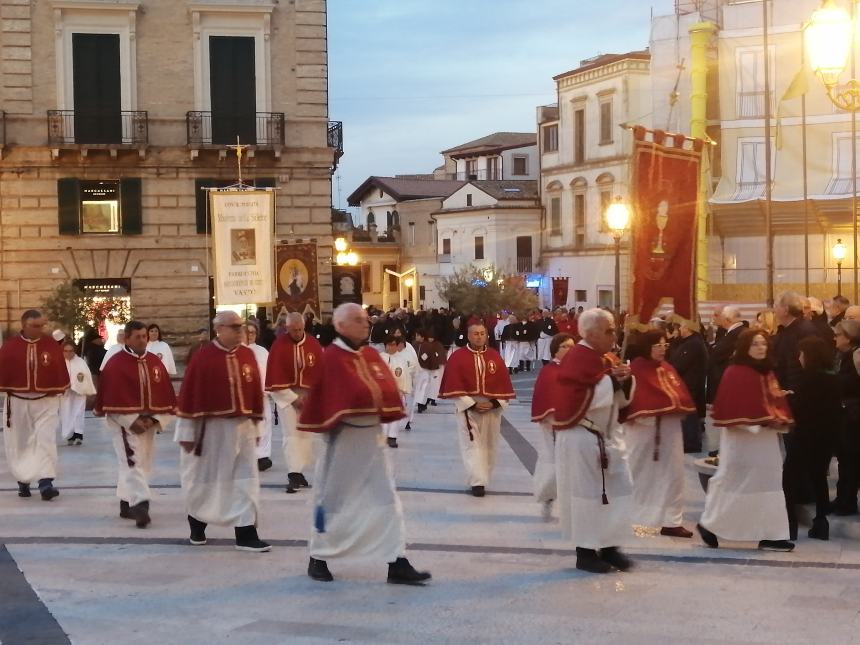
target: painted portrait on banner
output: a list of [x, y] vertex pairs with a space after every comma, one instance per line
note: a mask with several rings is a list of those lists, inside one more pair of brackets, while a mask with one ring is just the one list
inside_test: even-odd
[[311, 312], [318, 316], [320, 311], [317, 262], [317, 249], [315, 244], [282, 244], [276, 247], [277, 304], [279, 309], [289, 311], [296, 311], [303, 313]]
[[336, 266], [332, 268], [333, 290], [333, 306], [336, 307], [341, 304], [349, 302], [359, 304], [363, 303], [362, 293], [361, 266]]

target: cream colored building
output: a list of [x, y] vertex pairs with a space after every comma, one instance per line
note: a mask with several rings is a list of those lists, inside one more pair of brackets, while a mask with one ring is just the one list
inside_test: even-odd
[[[537, 116], [541, 154], [540, 192], [544, 216], [540, 260], [543, 276], [541, 291], [543, 304], [562, 306], [612, 306], [614, 293], [614, 241], [605, 224], [604, 210], [617, 195], [627, 200], [629, 192], [629, 163], [632, 150], [632, 136], [618, 125], [624, 123], [651, 126], [650, 56], [647, 51], [636, 51], [624, 54], [608, 54], [584, 61], [579, 67], [556, 77], [558, 104], [538, 108]], [[552, 303], [552, 277], [569, 279], [567, 303]], [[627, 282], [626, 239], [622, 261], [622, 286]], [[622, 287], [622, 307], [626, 307], [626, 289]]]
[[181, 342], [210, 316], [207, 271], [211, 264], [202, 187], [235, 182], [236, 162], [225, 146], [239, 137], [250, 146], [244, 160], [245, 181], [277, 188], [276, 238], [291, 241], [313, 241], [318, 245], [321, 310], [331, 310], [331, 172], [342, 150], [340, 125], [328, 122], [326, 0], [267, 1], [169, 0], [5, 0], [0, 4], [0, 108], [6, 116], [0, 168], [0, 327], [14, 327], [22, 309], [37, 307], [52, 288], [66, 279], [96, 280], [128, 291], [135, 318], [160, 323], [172, 342]]

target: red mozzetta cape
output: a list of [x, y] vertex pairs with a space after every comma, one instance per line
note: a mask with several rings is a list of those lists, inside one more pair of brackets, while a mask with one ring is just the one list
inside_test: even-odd
[[559, 368], [557, 392], [555, 404], [555, 419], [552, 427], [557, 430], [563, 430], [575, 427], [584, 418], [593, 399], [596, 386], [609, 372], [610, 360], [591, 348], [577, 343], [564, 357]]
[[390, 370], [377, 351], [366, 346], [357, 351], [347, 348], [339, 340], [325, 348], [321, 378], [312, 387], [302, 408], [297, 429], [310, 432], [328, 432], [348, 417], [378, 415], [382, 423], [392, 422], [405, 416], [398, 387]]
[[108, 361], [101, 373], [94, 411], [97, 416], [109, 414], [173, 414], [176, 406], [176, 397], [169, 375], [160, 359], [147, 351], [142, 358], [124, 349]]
[[178, 400], [177, 415], [186, 418], [217, 417], [248, 417], [259, 420], [263, 415], [262, 385], [256, 359], [252, 350], [245, 346], [239, 345], [227, 351], [215, 340], [198, 349], [194, 359], [186, 369]]
[[322, 363], [323, 349], [317, 339], [305, 333], [303, 340], [296, 342], [287, 334], [282, 334], [272, 345], [268, 356], [265, 389], [269, 391], [278, 391], [290, 388], [310, 389], [319, 379], [322, 373]]
[[673, 366], [663, 360], [659, 362], [642, 357], [633, 360], [631, 367], [632, 375], [636, 378], [634, 396], [629, 406], [621, 410], [621, 421], [644, 417], [660, 416], [674, 413], [687, 414], [695, 411], [696, 407], [686, 386], [681, 380]]
[[70, 386], [69, 375], [61, 347], [51, 336], [43, 336], [37, 340], [30, 340], [21, 335], [10, 337], [0, 348], [0, 391], [8, 393], [26, 393], [56, 395], [61, 394]]
[[502, 400], [514, 399], [515, 395], [508, 371], [504, 361], [496, 350], [486, 347], [478, 351], [468, 345], [453, 352], [447, 361], [440, 385], [440, 399], [464, 396], [482, 396], [489, 399]]
[[782, 395], [776, 376], [773, 372], [762, 373], [746, 365], [730, 365], [724, 373], [717, 391], [712, 415], [715, 426], [728, 427], [742, 425], [784, 425], [794, 421], [786, 398]]
[[560, 370], [560, 364], [554, 360], [541, 368], [534, 387], [531, 411], [531, 420], [536, 423], [547, 419], [552, 420], [552, 416], [555, 411], [555, 407], [558, 396], [557, 391], [559, 386], [558, 381]]

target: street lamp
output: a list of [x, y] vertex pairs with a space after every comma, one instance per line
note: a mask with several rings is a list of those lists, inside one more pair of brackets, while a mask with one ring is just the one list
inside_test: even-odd
[[837, 264], [837, 295], [841, 297], [842, 279], [842, 263], [846, 257], [847, 251], [846, 247], [842, 242], [840, 237], [832, 248], [832, 255]]
[[608, 207], [605, 214], [606, 222], [613, 235], [615, 246], [615, 277], [614, 300], [616, 314], [620, 312], [620, 251], [621, 239], [630, 222], [630, 210], [619, 195], [615, 199]]
[[359, 258], [358, 254], [349, 248], [347, 240], [342, 237], [335, 239], [334, 246], [337, 252], [335, 260], [336, 264], [340, 266], [357, 266]]

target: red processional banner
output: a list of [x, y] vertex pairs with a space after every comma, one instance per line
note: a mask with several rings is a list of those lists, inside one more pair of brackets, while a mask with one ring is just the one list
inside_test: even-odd
[[632, 187], [634, 212], [631, 230], [632, 314], [644, 323], [651, 318], [663, 299], [672, 299], [675, 314], [691, 321], [695, 313], [697, 221], [696, 211], [703, 141], [657, 131], [652, 132], [652, 141], [646, 141], [647, 129], [637, 126], [634, 131], [633, 183]]
[[569, 278], [565, 277], [552, 277], [552, 306], [554, 310], [560, 307], [566, 307], [568, 298]]

